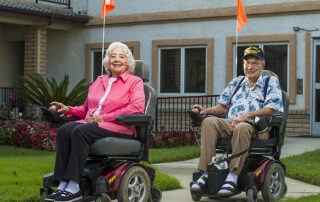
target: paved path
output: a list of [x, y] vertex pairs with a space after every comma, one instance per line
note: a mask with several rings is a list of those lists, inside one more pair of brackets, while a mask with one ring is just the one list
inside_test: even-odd
[[[192, 170], [196, 169], [197, 165], [198, 159], [193, 159], [191, 160], [183, 161], [179, 162], [169, 163], [153, 164], [157, 167], [162, 171], [168, 174], [177, 178], [181, 183], [184, 188], [182, 189], [170, 191], [164, 191], [163, 194], [162, 202], [193, 202], [190, 195], [189, 188], [189, 184], [192, 178]], [[317, 148], [320, 148], [320, 138], [302, 137], [285, 137], [284, 147], [283, 145], [281, 157], [283, 157], [302, 153], [306, 151], [311, 151]], [[304, 195], [314, 194], [320, 192], [320, 187], [312, 185], [292, 179], [286, 177], [286, 182], [288, 186], [286, 197], [298, 197]], [[222, 200], [227, 202], [230, 201], [247, 201], [245, 193], [242, 193], [238, 195], [224, 200]], [[214, 200], [203, 197], [200, 201], [209, 201], [214, 202], [219, 200]], [[263, 201], [261, 194], [259, 192], [259, 201]]]

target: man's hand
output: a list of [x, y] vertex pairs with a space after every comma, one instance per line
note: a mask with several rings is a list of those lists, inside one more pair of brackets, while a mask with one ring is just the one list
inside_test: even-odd
[[235, 118], [232, 122], [232, 126], [234, 127], [238, 124], [245, 121], [245, 120], [249, 118], [248, 114], [245, 114], [241, 116], [236, 119]]
[[69, 110], [69, 107], [64, 105], [64, 104], [57, 102], [53, 101], [55, 102], [51, 102], [50, 105], [54, 105], [56, 107], [51, 107], [50, 106], [51, 110], [55, 110], [57, 112], [62, 114], [66, 114]]
[[232, 125], [234, 127], [239, 123], [244, 121], [249, 118], [259, 116], [272, 116], [274, 112], [274, 109], [266, 107], [255, 111], [254, 111], [247, 113], [241, 116], [236, 119], [233, 120]]
[[90, 118], [88, 119], [87, 123], [102, 122], [104, 121], [104, 119], [102, 115], [100, 115], [90, 114]]
[[203, 114], [207, 114], [207, 110], [202, 107], [203, 106], [198, 105], [194, 105], [192, 109], [193, 112]]

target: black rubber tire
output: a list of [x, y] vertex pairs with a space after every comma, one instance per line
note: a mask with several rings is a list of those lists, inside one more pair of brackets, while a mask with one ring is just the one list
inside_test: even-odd
[[111, 202], [111, 198], [105, 193], [103, 193], [101, 194], [95, 198], [95, 202]]
[[251, 188], [249, 188], [246, 193], [247, 197], [247, 202], [257, 202], [258, 200], [257, 191]]
[[191, 193], [191, 196], [194, 201], [200, 201], [201, 200], [201, 196], [195, 193]]
[[41, 193], [41, 197], [40, 202], [45, 202], [45, 198], [52, 193], [53, 193], [53, 190], [50, 188], [43, 188], [43, 192]]
[[152, 185], [150, 195], [150, 200], [149, 198], [148, 202], [160, 202], [162, 198], [162, 192], [156, 185]]
[[130, 199], [136, 198], [135, 202], [147, 202], [150, 196], [150, 179], [148, 174], [145, 170], [145, 169], [139, 166], [133, 166], [126, 171], [121, 180], [119, 189], [117, 195], [118, 202], [130, 202]]
[[278, 163], [273, 163], [269, 168], [266, 174], [264, 182], [261, 190], [264, 200], [269, 202], [276, 201], [280, 200], [285, 194], [286, 190], [285, 176], [283, 167]]

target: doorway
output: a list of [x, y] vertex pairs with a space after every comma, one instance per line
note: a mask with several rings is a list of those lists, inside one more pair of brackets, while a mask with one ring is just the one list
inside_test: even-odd
[[312, 107], [311, 114], [311, 134], [315, 136], [320, 136], [320, 39], [315, 39], [314, 41], [313, 39], [312, 56], [312, 72], [311, 76], [312, 86], [311, 91], [312, 89], [311, 96]]

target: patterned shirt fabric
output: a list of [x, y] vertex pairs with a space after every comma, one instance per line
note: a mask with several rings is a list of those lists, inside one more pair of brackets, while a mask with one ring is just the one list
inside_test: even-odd
[[240, 76], [233, 79], [222, 93], [220, 96], [218, 103], [227, 106], [228, 110], [227, 119], [233, 120], [249, 112], [255, 111], [261, 109], [265, 107], [271, 108], [278, 111], [283, 112], [283, 107], [282, 94], [279, 82], [277, 78], [271, 75], [269, 82], [267, 90], [266, 98], [264, 101], [264, 89], [265, 81], [268, 76], [262, 72], [253, 88], [250, 88], [248, 79], [246, 78], [244, 79], [235, 95], [232, 97], [233, 94], [243, 76]]

